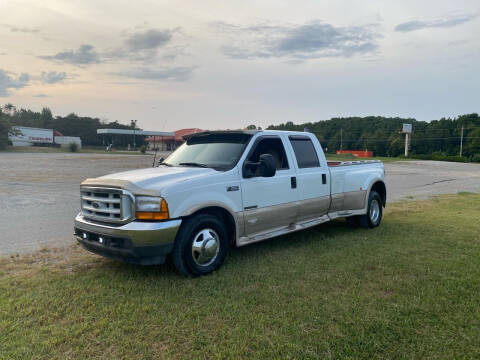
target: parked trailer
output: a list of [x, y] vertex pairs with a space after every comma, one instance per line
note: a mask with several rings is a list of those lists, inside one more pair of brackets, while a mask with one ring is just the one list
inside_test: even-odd
[[34, 128], [28, 127], [14, 126], [12, 133], [7, 136], [9, 140], [13, 146], [32, 146], [35, 144], [54, 144], [54, 139], [53, 130], [51, 129]]

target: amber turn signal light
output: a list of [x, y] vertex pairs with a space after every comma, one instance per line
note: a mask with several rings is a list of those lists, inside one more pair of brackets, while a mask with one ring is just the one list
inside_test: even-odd
[[139, 220], [148, 220], [150, 221], [165, 220], [169, 218], [169, 215], [168, 206], [165, 200], [162, 197], [160, 207], [160, 211], [151, 212], [141, 211], [137, 211], [136, 214], [136, 219]]

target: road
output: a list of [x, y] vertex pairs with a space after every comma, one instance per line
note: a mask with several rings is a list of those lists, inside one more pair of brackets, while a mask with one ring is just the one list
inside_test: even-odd
[[[79, 209], [79, 183], [86, 178], [99, 176], [115, 172], [151, 166], [152, 156], [146, 155], [74, 154], [66, 153], [0, 153], [0, 256], [19, 253], [27, 253], [46, 247], [58, 247], [73, 244], [72, 230], [73, 220]], [[386, 164], [388, 201], [396, 201], [410, 196], [419, 199], [442, 193], [456, 193], [460, 191], [480, 191], [480, 164], [470, 164], [427, 161], [410, 161]]]
[[480, 164], [466, 163], [458, 163], [435, 161], [404, 161], [404, 162], [385, 163], [388, 201], [396, 201], [407, 198], [424, 199], [439, 194], [455, 194], [459, 192], [480, 192]]

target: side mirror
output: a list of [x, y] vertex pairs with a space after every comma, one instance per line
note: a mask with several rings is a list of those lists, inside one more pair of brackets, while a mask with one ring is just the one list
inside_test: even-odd
[[262, 154], [259, 158], [259, 162], [254, 162], [248, 161], [244, 162], [243, 173], [244, 178], [261, 177], [273, 177], [276, 172], [276, 167], [274, 157], [270, 154]]
[[158, 160], [157, 166], [159, 166], [165, 159], [162, 157]]

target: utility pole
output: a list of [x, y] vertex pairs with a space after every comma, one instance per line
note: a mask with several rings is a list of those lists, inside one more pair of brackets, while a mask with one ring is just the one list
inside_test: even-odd
[[400, 131], [401, 135], [403, 132], [405, 135], [405, 149], [404, 153], [405, 157], [408, 157], [408, 153], [410, 144], [410, 136], [412, 132], [412, 124], [411, 124], [405, 123], [407, 124], [403, 124], [403, 127], [401, 133]]
[[461, 132], [461, 136], [460, 151], [460, 157], [462, 157], [463, 143], [463, 136], [464, 128], [462, 125]]
[[136, 150], [136, 142], [135, 135], [137, 120], [133, 120], [131, 121], [133, 125], [133, 140], [134, 150]]
[[409, 135], [410, 135], [409, 133], [405, 133], [406, 137], [405, 138], [405, 154], [404, 152], [405, 157], [408, 157], [409, 143]]
[[343, 128], [341, 128], [341, 141], [340, 150], [343, 150]]

